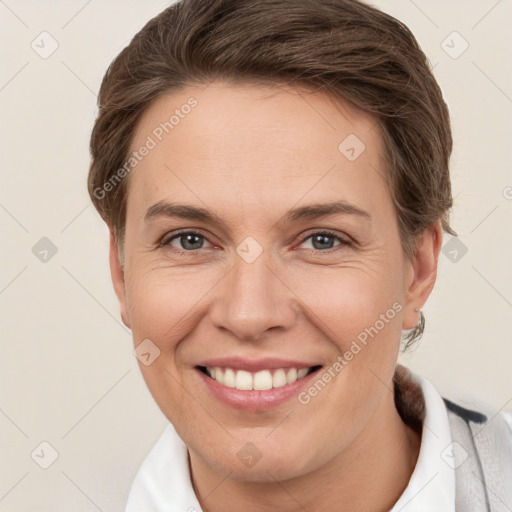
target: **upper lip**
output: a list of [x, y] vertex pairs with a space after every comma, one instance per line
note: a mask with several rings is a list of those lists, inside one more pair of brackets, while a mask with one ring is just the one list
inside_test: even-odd
[[230, 368], [234, 370], [243, 370], [251, 372], [257, 372], [263, 370], [294, 368], [299, 369], [306, 368], [310, 368], [314, 366], [321, 366], [317, 363], [308, 363], [303, 361], [279, 358], [248, 359], [240, 357], [225, 357], [221, 358], [215, 358], [202, 361], [196, 365], [198, 366], [216, 368], [214, 367], [226, 368]]

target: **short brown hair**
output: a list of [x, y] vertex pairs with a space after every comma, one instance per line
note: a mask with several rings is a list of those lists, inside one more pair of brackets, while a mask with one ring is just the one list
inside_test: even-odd
[[[452, 201], [449, 165], [452, 143], [449, 113], [428, 61], [413, 35], [405, 25], [391, 16], [358, 0], [183, 0], [170, 6], [147, 23], [110, 65], [103, 79], [98, 99], [99, 111], [90, 139], [91, 161], [88, 183], [90, 197], [102, 217], [113, 230], [118, 242], [124, 239], [128, 179], [119, 180], [107, 195], [103, 187], [125, 163], [138, 120], [151, 102], [164, 93], [172, 93], [191, 85], [206, 84], [214, 80], [270, 84], [309, 85], [332, 96], [349, 102], [375, 117], [381, 129], [391, 196], [395, 205], [403, 249], [409, 257], [414, 251], [416, 237], [434, 222], [441, 221], [444, 230], [454, 236], [448, 216]], [[410, 342], [421, 335], [422, 329], [415, 329], [408, 338]]]

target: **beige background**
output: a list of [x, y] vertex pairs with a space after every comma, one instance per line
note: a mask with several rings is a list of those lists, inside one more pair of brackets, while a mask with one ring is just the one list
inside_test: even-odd
[[[139, 465], [167, 423], [146, 389], [132, 351], [130, 334], [121, 323], [107, 268], [107, 230], [89, 203], [85, 185], [88, 162], [88, 140], [96, 109], [96, 92], [108, 64], [145, 22], [168, 4], [162, 0], [56, 1], [0, 0], [0, 44], [1, 166], [0, 211], [2, 250], [0, 273], [1, 343], [0, 376], [0, 511], [121, 511], [130, 485]], [[427, 330], [420, 346], [402, 359], [413, 369], [430, 379], [441, 392], [454, 396], [466, 394], [491, 403], [497, 408], [512, 410], [512, 235], [512, 174], [511, 165], [512, 103], [511, 34], [512, 4], [509, 0], [379, 0], [376, 4], [411, 27], [431, 61], [452, 113], [455, 144], [452, 167], [455, 202], [453, 225], [466, 249], [448, 246], [441, 257], [438, 284], [426, 308]], [[43, 236], [51, 240], [58, 252], [43, 263], [31, 250]], [[51, 50], [54, 39], [59, 48], [44, 60], [30, 45], [35, 40], [39, 52]], [[58, 452], [58, 459], [46, 470], [37, 465], [51, 462], [52, 449], [39, 443], [46, 441]], [[464, 48], [464, 39], [470, 46], [459, 58], [452, 58]]]

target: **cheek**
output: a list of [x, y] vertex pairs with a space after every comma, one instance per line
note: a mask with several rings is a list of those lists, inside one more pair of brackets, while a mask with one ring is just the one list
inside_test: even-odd
[[[308, 318], [330, 343], [335, 350], [331, 365], [318, 376], [319, 381], [324, 377], [326, 384], [316, 381], [300, 397], [310, 417], [315, 417], [317, 422], [325, 425], [326, 436], [341, 446], [364, 426], [389, 390], [400, 347], [401, 315], [403, 300], [403, 291], [400, 286], [400, 264], [382, 260], [379, 264], [340, 269], [323, 274], [318, 272], [314, 279], [297, 281], [295, 289], [309, 307]], [[316, 456], [328, 458], [330, 448], [324, 446], [325, 452]]]
[[130, 272], [126, 285], [127, 303], [134, 337], [154, 339], [161, 350], [165, 350], [181, 338], [181, 334], [187, 332], [194, 319], [194, 314], [203, 299], [213, 287], [216, 280], [208, 278], [208, 273], [195, 271], [191, 269], [156, 269]]
[[400, 311], [403, 300], [403, 290], [400, 284], [400, 265], [391, 261], [376, 261], [372, 263], [348, 265], [342, 268], [325, 268], [313, 273], [297, 272], [289, 275], [288, 284], [304, 305], [303, 310], [311, 323], [315, 324], [319, 330], [323, 331], [327, 339], [334, 341], [340, 351], [344, 351], [353, 339], [363, 338], [366, 332], [377, 324], [377, 330], [396, 342], [396, 335], [401, 332]]
[[181, 352], [182, 342], [188, 338], [199, 323], [201, 302], [216, 281], [208, 279], [206, 275], [193, 270], [152, 268], [148, 265], [138, 269], [132, 268], [127, 272], [126, 289], [127, 301], [135, 346], [148, 338], [158, 348], [159, 354], [149, 365], [139, 364], [140, 369], [148, 388], [159, 407], [169, 420], [180, 425], [186, 425], [190, 431], [189, 435], [199, 430], [205, 420], [193, 399], [187, 379], [188, 368], [183, 363]]

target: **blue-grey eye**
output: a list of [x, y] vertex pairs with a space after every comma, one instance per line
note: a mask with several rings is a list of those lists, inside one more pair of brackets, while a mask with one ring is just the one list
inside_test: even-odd
[[[188, 232], [184, 233], [180, 233], [176, 235], [169, 239], [166, 245], [170, 245], [178, 249], [182, 249], [191, 251], [193, 250], [202, 249], [206, 240], [204, 236], [193, 232]], [[179, 247], [172, 243], [178, 240]]]
[[[332, 233], [326, 232], [317, 232], [319, 233], [314, 233], [308, 236], [303, 240], [301, 245], [305, 243], [310, 240], [311, 246], [306, 248], [311, 248], [317, 250], [321, 250], [330, 249], [337, 245], [349, 245], [347, 241], [344, 240], [336, 235]], [[339, 243], [335, 244], [335, 240], [339, 240]]]

